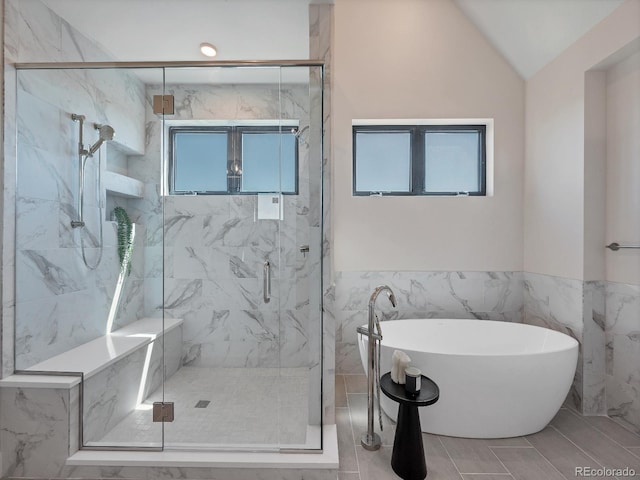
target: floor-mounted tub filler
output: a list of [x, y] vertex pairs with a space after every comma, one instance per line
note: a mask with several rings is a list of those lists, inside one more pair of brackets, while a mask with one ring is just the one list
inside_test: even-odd
[[[404, 319], [382, 323], [380, 369], [381, 375], [391, 369], [391, 357], [395, 350], [405, 351], [411, 359], [411, 365], [418, 368], [441, 388], [439, 403], [419, 409], [422, 430], [430, 433], [469, 438], [503, 438], [530, 434], [542, 430], [556, 414], [564, 401], [572, 384], [577, 364], [578, 342], [569, 336], [549, 329], [524, 324], [494, 321], [453, 319]], [[382, 396], [381, 401], [382, 410], [393, 419], [397, 418], [397, 404]], [[363, 364], [366, 368], [368, 338], [358, 333], [358, 347]]]

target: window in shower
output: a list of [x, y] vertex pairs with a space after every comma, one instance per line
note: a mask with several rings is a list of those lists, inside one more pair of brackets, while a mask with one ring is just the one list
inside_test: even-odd
[[169, 175], [170, 193], [175, 195], [188, 194], [248, 194], [278, 192], [295, 195], [298, 191], [298, 146], [297, 127], [267, 126], [235, 126], [191, 126], [169, 127], [169, 152], [170, 156]]
[[486, 195], [486, 125], [470, 124], [456, 124], [420, 125], [353, 125], [353, 195]]

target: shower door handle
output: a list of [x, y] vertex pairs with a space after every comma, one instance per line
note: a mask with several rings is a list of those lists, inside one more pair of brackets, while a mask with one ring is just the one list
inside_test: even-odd
[[271, 266], [268, 260], [264, 262], [263, 270], [264, 276], [263, 291], [263, 295], [264, 303], [269, 303], [271, 299]]

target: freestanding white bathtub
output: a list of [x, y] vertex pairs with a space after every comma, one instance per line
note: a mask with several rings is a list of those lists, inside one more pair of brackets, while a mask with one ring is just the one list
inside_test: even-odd
[[[567, 335], [548, 329], [524, 324], [494, 321], [450, 319], [408, 319], [382, 322], [382, 341], [380, 370], [381, 375], [391, 370], [391, 357], [394, 350], [402, 350], [410, 356], [412, 366], [416, 366], [440, 387], [440, 399], [434, 405], [419, 408], [421, 427], [424, 432], [471, 438], [499, 438], [519, 436], [534, 433], [543, 429], [559, 410], [572, 384], [578, 357], [578, 342]], [[382, 410], [393, 419], [397, 418], [398, 404], [381, 394]], [[366, 373], [367, 337], [358, 333], [359, 351]]]

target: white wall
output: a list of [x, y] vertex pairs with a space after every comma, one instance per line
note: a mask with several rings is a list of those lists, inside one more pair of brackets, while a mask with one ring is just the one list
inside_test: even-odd
[[[335, 55], [332, 111], [334, 118], [334, 209], [335, 271], [423, 271], [427, 270], [502, 271], [522, 271], [522, 213], [524, 122], [524, 82], [450, 0], [400, 0], [392, 2], [381, 0], [341, 0], [335, 4]], [[352, 196], [352, 158], [351, 119], [384, 118], [453, 118], [458, 117], [495, 118], [495, 161], [494, 196], [461, 198], [449, 197], [395, 197], [373, 198]]]
[[606, 127], [607, 123], [606, 114], [606, 72], [601, 70], [589, 70], [584, 77], [585, 84], [584, 105], [584, 189], [584, 256], [584, 280], [600, 280], [604, 278], [605, 266], [605, 180], [606, 158]]
[[526, 87], [526, 135], [524, 230], [524, 271], [577, 279], [589, 279], [589, 271], [585, 272], [585, 215], [591, 215], [585, 208], [585, 129], [585, 73], [640, 36], [640, 2], [636, 0], [627, 1], [528, 81]]
[[[640, 245], [640, 134], [640, 57], [640, 50], [609, 69], [606, 74], [606, 100], [607, 104], [606, 125], [606, 241]], [[640, 252], [636, 250], [621, 250], [614, 252], [607, 250], [606, 257], [606, 280], [621, 283], [640, 285]]]

